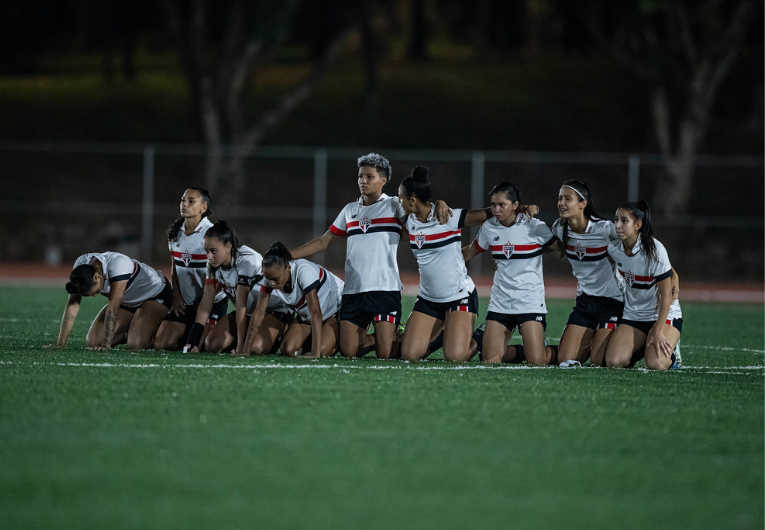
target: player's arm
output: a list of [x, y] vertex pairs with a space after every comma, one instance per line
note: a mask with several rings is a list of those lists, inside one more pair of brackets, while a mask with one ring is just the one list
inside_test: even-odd
[[477, 245], [475, 239], [470, 245], [463, 246], [461, 250], [465, 262], [467, 262], [481, 252], [477, 249]]
[[553, 252], [557, 252], [559, 253], [563, 251], [563, 246], [561, 241], [557, 237], [553, 235], [553, 237], [546, 243], [542, 246], [542, 250], [543, 254], [548, 254]]
[[294, 259], [301, 259], [326, 250], [331, 244], [342, 238], [328, 230], [321, 236], [309, 242], [290, 251], [290, 253]]
[[261, 290], [258, 295], [256, 306], [251, 316], [245, 340], [243, 344], [237, 348], [237, 354], [248, 356], [251, 355], [252, 345], [266, 315], [270, 294]]
[[238, 284], [237, 287], [235, 309], [235, 318], [237, 329], [237, 348], [244, 343], [247, 330], [247, 301], [251, 287], [247, 285]]
[[453, 214], [452, 209], [442, 200], [437, 200], [435, 203], [435, 213], [440, 225], [441, 224], [446, 224], [449, 220]]
[[311, 318], [311, 352], [305, 357], [317, 358], [321, 357], [322, 334], [323, 322], [323, 317], [318, 296], [317, 288], [305, 293], [306, 302]]
[[197, 311], [194, 324], [192, 324], [186, 343], [183, 349], [184, 353], [189, 351], [194, 352], [199, 351], [199, 344], [206, 324], [212, 311], [215, 297], [220, 288], [216, 282], [208, 278], [206, 281], [202, 296]]
[[672, 301], [672, 281], [670, 276], [656, 283], [659, 312], [655, 326], [653, 343], [655, 344], [656, 350], [658, 355], [664, 355], [669, 358], [674, 350], [667, 340], [664, 331], [668, 325], [666, 323]]
[[66, 346], [70, 332], [71, 332], [79, 310], [82, 296], [78, 294], [70, 294], [63, 314], [58, 338], [55, 344], [48, 345], [47, 348], [62, 348]]
[[171, 254], [172, 287], [173, 289], [173, 300], [171, 310], [173, 312], [177, 315], [181, 315], [185, 313], [185, 304], [180, 289], [180, 288], [175, 261]]
[[122, 302], [127, 284], [127, 280], [112, 282], [104, 317], [104, 334], [101, 345], [91, 349], [100, 350], [107, 350], [111, 348], [116, 333], [117, 315], [119, 307]]
[[672, 301], [679, 299], [679, 277], [677, 273], [672, 266], [672, 279], [671, 277], [672, 284], [672, 288], [671, 292], [672, 296]]

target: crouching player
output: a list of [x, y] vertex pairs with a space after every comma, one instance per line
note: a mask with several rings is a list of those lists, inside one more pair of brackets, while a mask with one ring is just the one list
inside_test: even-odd
[[256, 337], [260, 334], [268, 308], [269, 301], [274, 298], [281, 301], [288, 307], [296, 311], [296, 317], [282, 338], [281, 350], [284, 355], [295, 356], [306, 353], [307, 347], [303, 345], [310, 339], [310, 347], [311, 357], [326, 357], [334, 355], [337, 350], [339, 331], [337, 316], [341, 303], [342, 290], [345, 284], [340, 279], [322, 267], [303, 259], [294, 260], [286, 246], [277, 241], [265, 255], [262, 262], [263, 278], [258, 301], [252, 316], [244, 347], [239, 353], [246, 355], [253, 353], [265, 353], [255, 348]]
[[679, 369], [681, 362], [679, 351], [674, 351], [680, 339], [683, 321], [679, 302], [672, 297], [672, 269], [665, 247], [653, 237], [649, 207], [645, 201], [624, 203], [616, 212], [615, 228], [619, 241], [609, 243], [608, 251], [625, 283], [625, 303], [623, 317], [613, 333], [606, 350], [606, 362], [608, 367], [631, 367], [644, 356], [647, 368], [656, 370]]
[[86, 338], [86, 343], [89, 348], [97, 350], [109, 350], [112, 346], [125, 342], [130, 349], [152, 349], [155, 334], [171, 305], [172, 299], [172, 289], [167, 279], [158, 271], [121, 253], [113, 252], [83, 254], [77, 259], [66, 287], [69, 297], [62, 320], [57, 343], [49, 347], [64, 347], [74, 324], [83, 296], [95, 296], [101, 294], [108, 298], [108, 303], [98, 314], [91, 325]]

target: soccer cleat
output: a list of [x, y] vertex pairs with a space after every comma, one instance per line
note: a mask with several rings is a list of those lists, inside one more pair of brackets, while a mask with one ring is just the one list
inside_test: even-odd
[[562, 368], [581, 368], [582, 366], [581, 362], [580, 362], [576, 360], [569, 360], [567, 361], [562, 362], [558, 365]]
[[673, 352], [673, 362], [670, 368], [672, 370], [678, 370], [681, 368], [682, 362], [680, 351], [680, 339], [678, 341]]
[[475, 341], [477, 345], [477, 350], [479, 353], [482, 349], [482, 343], [485, 330], [485, 323], [480, 324], [473, 332], [472, 337]]
[[401, 321], [398, 326], [396, 330], [396, 336], [401, 336], [403, 335], [405, 331], [406, 323], [402, 321]]

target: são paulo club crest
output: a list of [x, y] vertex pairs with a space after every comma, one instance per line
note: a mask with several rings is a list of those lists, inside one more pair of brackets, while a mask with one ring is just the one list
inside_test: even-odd
[[514, 251], [514, 246], [512, 243], [508, 242], [502, 246], [502, 251], [508, 260], [513, 253]]
[[415, 236], [415, 244], [416, 244], [418, 248], [422, 248], [422, 246], [425, 242], [425, 235], [421, 233], [416, 235]]
[[359, 225], [363, 233], [366, 233], [371, 223], [370, 219], [365, 216], [360, 220]]
[[190, 262], [191, 258], [191, 254], [186, 250], [184, 250], [181, 254], [181, 258], [185, 266], [188, 266]]
[[586, 253], [586, 249], [581, 243], [577, 243], [576, 248], [575, 246], [574, 251], [577, 256], [579, 260], [581, 260], [585, 257]]
[[632, 286], [635, 281], [635, 274], [630, 270], [628, 270], [625, 275], [625, 279], [626, 283], [630, 286]]

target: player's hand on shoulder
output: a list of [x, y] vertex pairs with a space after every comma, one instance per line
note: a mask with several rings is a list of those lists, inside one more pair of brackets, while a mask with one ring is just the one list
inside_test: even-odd
[[437, 200], [435, 204], [436, 206], [435, 213], [440, 225], [441, 224], [446, 224], [450, 219], [453, 215], [453, 212], [443, 200]]

